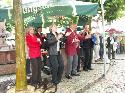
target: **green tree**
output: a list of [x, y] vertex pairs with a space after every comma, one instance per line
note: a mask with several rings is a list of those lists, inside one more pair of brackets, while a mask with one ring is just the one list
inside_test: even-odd
[[[125, 10], [125, 0], [106, 0], [104, 4], [105, 14], [105, 21], [106, 19], [109, 23], [110, 22], [117, 19], [118, 18], [122, 16], [123, 16], [123, 12], [121, 12]], [[83, 0], [81, 1], [88, 2], [99, 3], [99, 7], [100, 5], [100, 0]], [[101, 9], [102, 8], [98, 9], [101, 10]], [[79, 1], [81, 0], [76, 0]]]
[[105, 11], [106, 9], [105, 14], [105, 19], [109, 22], [110, 22], [117, 19], [118, 18], [122, 16], [123, 16], [123, 12], [121, 11], [124, 11], [125, 7], [125, 0], [107, 0], [104, 5], [105, 7]]
[[24, 33], [23, 24], [22, 9], [22, 0], [13, 0], [13, 4], [14, 20], [15, 24], [16, 40], [16, 91], [18, 91], [23, 90], [27, 88], [26, 77], [26, 61], [25, 57], [26, 59], [25, 50], [25, 45], [24, 41], [25, 43]]

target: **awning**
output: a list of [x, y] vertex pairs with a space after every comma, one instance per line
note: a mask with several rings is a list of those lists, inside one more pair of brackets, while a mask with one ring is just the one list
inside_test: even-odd
[[64, 16], [68, 15], [72, 15], [73, 8], [70, 6], [64, 6], [60, 5], [62, 6], [55, 6], [43, 9], [42, 10], [43, 15], [48, 16], [59, 16], [66, 15]]
[[[25, 5], [24, 3], [23, 7], [24, 17], [32, 16], [33, 15], [37, 14], [38, 11], [39, 13], [39, 15], [44, 14], [46, 16], [60, 16], [65, 15], [63, 16], [69, 15], [73, 15], [71, 14], [78, 15], [96, 15], [97, 13], [98, 8], [98, 4], [96, 3], [87, 2], [77, 1], [70, 1], [66, 2], [59, 2], [49, 5], [50, 4], [42, 6], [39, 2], [39, 5], [37, 2], [37, 4], [35, 3], [31, 3], [31, 7], [29, 3], [27, 6], [27, 4]], [[6, 9], [0, 9], [0, 19], [8, 19], [9, 17], [10, 9], [12, 9], [12, 7], [10, 7]], [[35, 4], [35, 6], [33, 5]]]
[[9, 11], [10, 13], [10, 9], [1, 8], [0, 11], [0, 21], [4, 21], [4, 19], [9, 19], [10, 15]]
[[50, 6], [50, 7], [43, 9], [42, 8], [42, 13], [45, 15], [51, 16], [66, 15], [73, 15], [71, 14], [78, 15], [96, 15], [97, 13], [98, 7], [98, 3], [84, 2], [80, 1], [76, 1], [72, 2], [74, 1], [70, 1], [66, 3], [65, 2], [63, 3], [64, 2], [59, 2], [56, 4]]
[[98, 8], [98, 4], [96, 3], [85, 2], [77, 1], [77, 3], [75, 3], [75, 6], [77, 15], [96, 15], [97, 13]]

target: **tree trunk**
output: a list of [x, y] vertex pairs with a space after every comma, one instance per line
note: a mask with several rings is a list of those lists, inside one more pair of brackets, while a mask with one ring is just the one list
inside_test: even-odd
[[15, 24], [16, 41], [16, 91], [18, 91], [23, 90], [27, 88], [26, 77], [26, 62], [25, 47], [25, 41], [24, 34], [23, 21], [22, 12], [23, 14], [22, 9], [22, 0], [13, 0], [13, 5]]

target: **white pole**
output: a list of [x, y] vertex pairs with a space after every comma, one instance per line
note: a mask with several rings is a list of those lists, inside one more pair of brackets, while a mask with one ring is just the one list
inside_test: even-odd
[[104, 20], [104, 8], [102, 0], [101, 0], [101, 4], [102, 16], [102, 27], [103, 35], [103, 39], [104, 51], [104, 61], [103, 59], [104, 63], [104, 78], [106, 74], [106, 51], [105, 38], [105, 32], [104, 25], [105, 27]]

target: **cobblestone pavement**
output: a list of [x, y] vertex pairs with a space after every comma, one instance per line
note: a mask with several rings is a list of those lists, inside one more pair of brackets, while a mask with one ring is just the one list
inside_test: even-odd
[[105, 78], [106, 79], [103, 79], [99, 82], [97, 83], [92, 87], [83, 93], [125, 93], [125, 55], [117, 55], [118, 60], [117, 58], [114, 63], [114, 64], [110, 69], [108, 73]]
[[[63, 78], [62, 82], [58, 85], [58, 88], [57, 93], [83, 93], [84, 91], [85, 90], [96, 82], [98, 82], [98, 81], [102, 76], [104, 72], [104, 68], [103, 70], [104, 65], [102, 64], [92, 64], [92, 67], [95, 69], [87, 72], [84, 71], [80, 72], [80, 76], [75, 76], [71, 79], [69, 80], [64, 77]], [[42, 88], [37, 90], [34, 92], [33, 89], [35, 89], [30, 87], [32, 86], [28, 86], [28, 88], [32, 90], [29, 90], [26, 92], [27, 93], [42, 93], [43, 89]], [[10, 90], [6, 93], [15, 93], [13, 88], [12, 90]], [[45, 92], [43, 93], [51, 93], [52, 89], [50, 89]], [[109, 64], [106, 64], [106, 68], [108, 71], [109, 65]], [[23, 93], [22, 91], [21, 93]], [[92, 91], [91, 93], [93, 93]]]
[[[103, 66], [104, 68], [104, 65], [99, 63], [100, 64], [94, 64], [92, 65], [94, 69], [94, 70], [87, 72], [83, 72], [85, 71], [80, 72], [80, 76], [74, 77], [72, 78], [74, 79], [68, 80], [64, 77], [62, 81], [58, 86], [58, 88], [57, 93], [125, 93], [125, 81], [124, 83], [125, 77], [125, 59], [124, 57], [125, 55], [117, 55], [117, 59], [116, 57], [115, 63], [113, 60], [110, 64], [106, 64], [106, 71], [108, 71], [107, 75], [106, 73], [106, 77], [105, 79], [103, 78], [102, 77], [104, 71]], [[34, 87], [28, 85], [28, 88], [26, 92], [19, 92], [22, 93], [42, 93], [43, 89], [41, 88], [35, 91], [34, 92]], [[14, 88], [10, 90], [6, 93], [15, 93], [15, 89]], [[50, 89], [43, 93], [52, 93], [51, 90], [53, 89]], [[11, 77], [10, 75], [11, 79], [13, 76]], [[6, 77], [5, 78], [6, 80]]]

